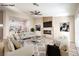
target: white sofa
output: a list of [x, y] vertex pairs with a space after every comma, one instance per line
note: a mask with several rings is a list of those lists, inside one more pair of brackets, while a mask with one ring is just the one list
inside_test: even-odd
[[33, 54], [33, 47], [29, 46], [31, 47], [28, 46], [27, 48], [26, 46], [21, 48], [20, 48], [11, 52], [9, 52], [5, 53], [5, 56], [32, 56]]
[[[33, 46], [30, 45], [24, 46], [21, 45], [20, 42], [19, 42], [15, 40], [13, 40], [13, 41], [8, 38], [9, 39], [5, 39], [4, 42], [5, 43], [4, 48], [5, 46], [4, 51], [4, 56], [32, 56], [33, 54]], [[14, 45], [16, 44], [17, 49], [16, 50]]]

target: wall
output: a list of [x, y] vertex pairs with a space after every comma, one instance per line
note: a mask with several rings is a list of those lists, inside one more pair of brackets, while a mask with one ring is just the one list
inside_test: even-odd
[[[75, 39], [76, 47], [78, 47], [79, 49], [79, 6], [77, 10], [76, 9], [75, 20]], [[78, 50], [78, 52], [79, 52], [79, 51]]]
[[9, 23], [10, 17], [15, 17], [22, 18], [27, 20], [26, 27], [27, 25], [27, 31], [29, 32], [31, 30], [29, 29], [33, 27], [33, 19], [29, 16], [27, 14], [14, 12], [10, 10], [5, 10], [3, 14], [4, 27], [4, 31], [3, 29], [4, 33], [3, 32], [4, 37], [2, 38], [6, 39], [9, 34]]
[[[54, 40], [56, 40], [60, 41], [64, 44], [70, 44], [71, 40], [72, 41], [74, 42], [75, 38], [75, 34], [73, 33], [75, 33], [75, 29], [73, 28], [75, 28], [74, 23], [74, 16], [67, 16], [69, 17], [65, 16], [61, 16], [63, 17], [53, 17], [53, 21], [54, 33]], [[69, 22], [69, 28], [70, 26], [69, 32], [60, 32], [60, 23], [64, 23], [62, 22]]]
[[76, 46], [79, 47], [79, 16], [77, 16], [77, 18], [75, 20], [75, 38]]

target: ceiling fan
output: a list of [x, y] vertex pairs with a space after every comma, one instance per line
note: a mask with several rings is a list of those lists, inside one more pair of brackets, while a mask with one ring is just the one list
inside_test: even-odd
[[35, 11], [37, 10], [33, 11], [31, 11], [29, 12], [33, 15], [42, 15], [40, 11]]
[[[31, 15], [42, 15], [40, 11], [36, 10], [32, 11], [30, 11]], [[39, 7], [39, 4], [35, 3], [33, 3], [33, 5]]]

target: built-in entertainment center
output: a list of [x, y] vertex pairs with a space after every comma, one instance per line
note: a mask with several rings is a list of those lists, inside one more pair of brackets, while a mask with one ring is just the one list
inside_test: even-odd
[[52, 17], [43, 17], [43, 34], [50, 35], [52, 34]]

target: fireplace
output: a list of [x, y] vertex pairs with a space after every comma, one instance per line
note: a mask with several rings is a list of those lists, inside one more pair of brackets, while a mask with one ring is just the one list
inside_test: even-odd
[[43, 33], [46, 34], [51, 34], [51, 30], [43, 30]]

